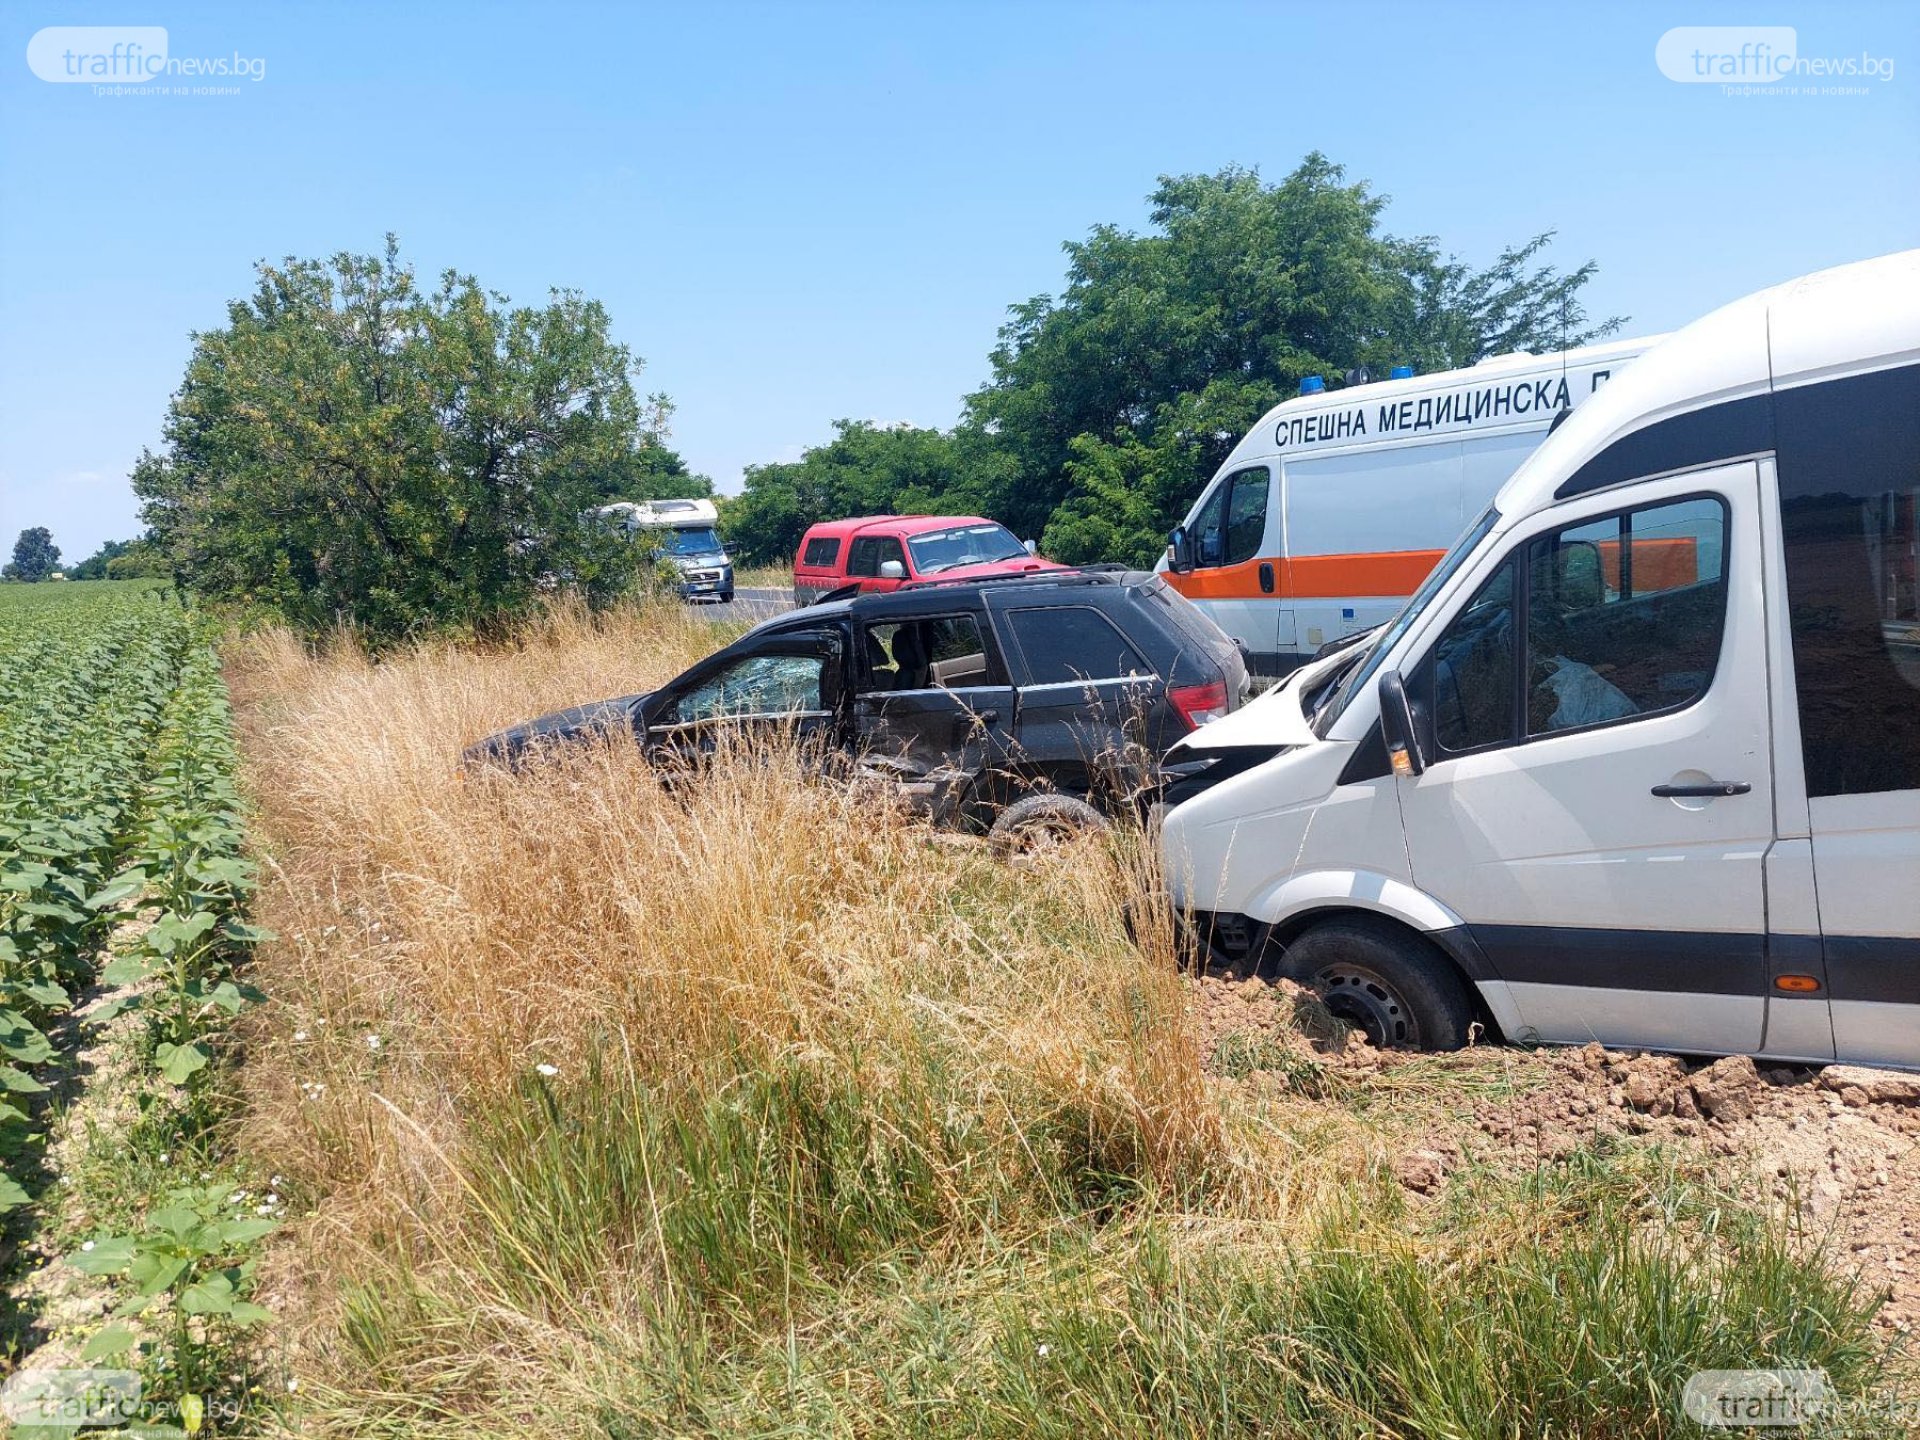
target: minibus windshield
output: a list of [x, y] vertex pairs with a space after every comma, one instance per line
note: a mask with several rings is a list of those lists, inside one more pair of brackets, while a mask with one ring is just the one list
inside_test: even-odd
[[1324, 737], [1354, 697], [1371, 681], [1382, 661], [1500, 519], [1497, 510], [1490, 506], [1454, 544], [1391, 622], [1380, 629], [1369, 643], [1356, 648], [1353, 655], [1309, 713], [1315, 734]]

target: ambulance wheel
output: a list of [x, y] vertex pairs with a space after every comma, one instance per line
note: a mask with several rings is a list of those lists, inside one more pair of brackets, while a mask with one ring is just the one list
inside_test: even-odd
[[1333, 1015], [1364, 1031], [1376, 1049], [1456, 1050], [1468, 1043], [1474, 1012], [1465, 983], [1456, 970], [1424, 941], [1390, 922], [1358, 917], [1325, 920], [1309, 929], [1286, 949], [1282, 973], [1316, 989]]

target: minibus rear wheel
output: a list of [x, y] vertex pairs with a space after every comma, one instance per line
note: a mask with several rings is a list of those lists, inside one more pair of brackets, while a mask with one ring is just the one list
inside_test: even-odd
[[1332, 1014], [1364, 1031], [1376, 1048], [1443, 1050], [1461, 1049], [1469, 1039], [1474, 1010], [1464, 982], [1446, 959], [1416, 935], [1388, 921], [1361, 916], [1324, 920], [1306, 931], [1287, 948], [1282, 967], [1285, 974], [1317, 989]]

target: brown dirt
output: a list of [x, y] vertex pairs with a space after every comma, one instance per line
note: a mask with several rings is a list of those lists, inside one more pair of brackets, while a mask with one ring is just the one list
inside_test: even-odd
[[[1887, 1298], [1877, 1320], [1881, 1328], [1908, 1336], [1920, 1330], [1920, 1077], [1852, 1067], [1758, 1067], [1745, 1056], [1694, 1064], [1669, 1055], [1603, 1049], [1489, 1048], [1448, 1058], [1378, 1053], [1325, 1012], [1310, 992], [1292, 983], [1208, 975], [1192, 981], [1192, 1012], [1211, 1071], [1228, 1084], [1267, 1072], [1298, 1088], [1304, 1073], [1333, 1102], [1381, 1091], [1379, 1124], [1395, 1174], [1412, 1191], [1431, 1194], [1463, 1160], [1514, 1166], [1545, 1164], [1602, 1135], [1631, 1136], [1697, 1148], [1718, 1158], [1776, 1203], [1810, 1242], [1826, 1245], [1839, 1263]], [[1500, 1082], [1461, 1087], [1454, 1105], [1424, 1094], [1427, 1085], [1394, 1086], [1396, 1071], [1441, 1089], [1449, 1072]]]

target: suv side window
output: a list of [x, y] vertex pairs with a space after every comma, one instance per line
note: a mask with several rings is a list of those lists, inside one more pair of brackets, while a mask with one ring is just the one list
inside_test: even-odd
[[[1422, 666], [1419, 689], [1432, 708], [1436, 739], [1444, 750], [1456, 753], [1677, 710], [1698, 701], [1712, 683], [1725, 625], [1727, 507], [1718, 497], [1698, 497], [1615, 513], [1537, 537], [1508, 557], [1444, 634]], [[1516, 615], [1524, 642], [1515, 653]]]
[[931, 688], [958, 689], [988, 683], [990, 664], [977, 620], [971, 615], [953, 616], [869, 624], [863, 627], [864, 666], [860, 693], [919, 690]]
[[745, 655], [679, 697], [664, 722], [682, 724], [728, 717], [793, 715], [823, 710], [823, 677], [827, 660], [821, 656], [786, 654]]
[[807, 542], [803, 557], [803, 564], [812, 568], [830, 568], [838, 557], [840, 542], [837, 537], [817, 537]]
[[855, 539], [850, 550], [846, 574], [851, 577], [875, 578], [879, 576], [881, 565], [890, 560], [906, 565], [904, 551], [898, 538], [887, 536], [869, 536]]
[[1080, 683], [1156, 673], [1127, 639], [1100, 610], [1087, 606], [1010, 609], [1006, 618], [1025, 663], [1029, 685]]

